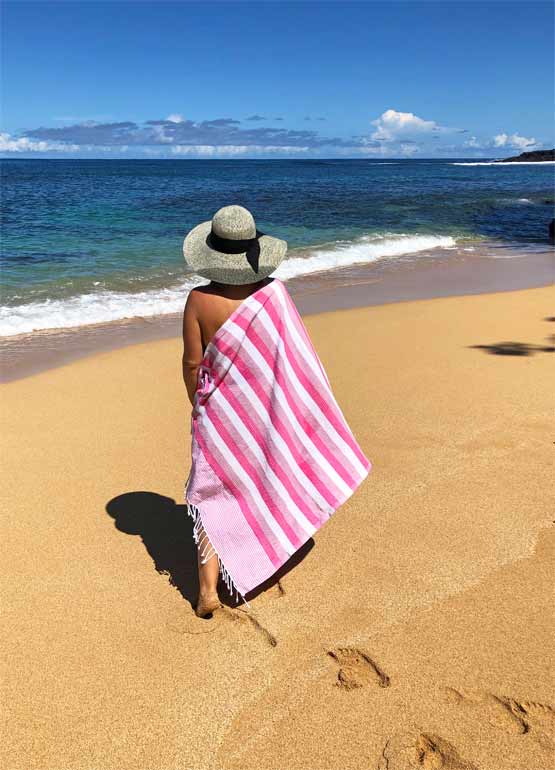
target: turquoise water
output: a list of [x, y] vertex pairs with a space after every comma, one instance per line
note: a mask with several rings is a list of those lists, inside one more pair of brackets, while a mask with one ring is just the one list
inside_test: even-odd
[[185, 232], [224, 205], [237, 202], [253, 211], [259, 229], [289, 241], [289, 254], [278, 275], [285, 278], [309, 272], [332, 270], [343, 265], [404, 257], [418, 260], [418, 254], [431, 248], [449, 249], [462, 241], [493, 239], [526, 245], [544, 241], [554, 205], [554, 166], [527, 165], [460, 165], [452, 161], [290, 160], [28, 160], [2, 159], [2, 301], [0, 309], [0, 333], [5, 335], [45, 328], [72, 326], [127, 317], [172, 312], [181, 308], [188, 290], [199, 281], [186, 270], [181, 249]]

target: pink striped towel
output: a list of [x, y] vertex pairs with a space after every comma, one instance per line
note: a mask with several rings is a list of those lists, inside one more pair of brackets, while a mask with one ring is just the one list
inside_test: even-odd
[[199, 371], [191, 422], [192, 444], [192, 466], [185, 490], [186, 509], [195, 523], [193, 533], [198, 546], [202, 526], [211, 554], [216, 551], [222, 576], [228, 587], [246, 602], [244, 596], [276, 572], [321, 526], [348, 499], [370, 472], [371, 464], [358, 445], [332, 393], [330, 383], [296, 307], [283, 283], [276, 278], [246, 298], [214, 335], [207, 347]]

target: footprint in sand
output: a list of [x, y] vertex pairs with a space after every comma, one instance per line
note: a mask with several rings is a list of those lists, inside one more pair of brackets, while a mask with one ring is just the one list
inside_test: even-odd
[[252, 613], [239, 609], [231, 609], [224, 605], [215, 611], [210, 619], [198, 618], [192, 611], [178, 620], [173, 620], [167, 623], [168, 630], [181, 635], [201, 635], [216, 632], [222, 625], [233, 624], [254, 629], [261, 640], [271, 647], [277, 646], [278, 640]]
[[166, 623], [166, 627], [172, 632], [181, 635], [188, 636], [203, 635], [216, 632], [223, 619], [221, 615], [216, 612], [209, 620], [199, 618], [192, 612], [185, 614], [175, 619], [172, 619]]
[[389, 739], [384, 747], [377, 770], [410, 770], [414, 768], [426, 770], [478, 770], [476, 765], [463, 759], [453, 744], [437, 735], [429, 733], [424, 733], [416, 729], [412, 732], [395, 734]]
[[329, 651], [328, 655], [335, 660], [340, 667], [337, 676], [336, 685], [347, 690], [363, 687], [369, 684], [375, 684], [384, 688], [390, 686], [390, 678], [381, 669], [367, 654], [356, 648], [340, 648]]
[[479, 709], [488, 714], [488, 718], [493, 725], [514, 733], [522, 735], [528, 734], [546, 748], [551, 749], [555, 748], [555, 710], [551, 705], [530, 701], [521, 701], [505, 696], [489, 693], [482, 693], [474, 694], [464, 693], [453, 688], [446, 688], [446, 695], [451, 702]]
[[225, 608], [223, 609], [234, 622], [239, 622], [245, 625], [250, 625], [264, 641], [269, 647], [276, 647], [278, 643], [278, 640], [272, 632], [263, 625], [251, 611], [244, 610], [240, 609], [232, 610]]
[[281, 580], [278, 580], [267, 593], [277, 598], [284, 596], [286, 592], [283, 584]]
[[262, 592], [257, 599], [261, 598], [263, 600], [272, 600], [277, 599], [283, 597], [286, 593], [282, 583], [279, 579], [278, 581]]

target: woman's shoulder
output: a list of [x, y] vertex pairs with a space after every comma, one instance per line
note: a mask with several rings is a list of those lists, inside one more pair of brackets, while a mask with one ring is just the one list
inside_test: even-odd
[[193, 295], [193, 301], [202, 302], [213, 298], [225, 300], [241, 300], [270, 284], [275, 283], [280, 283], [278, 279], [273, 277], [268, 277], [257, 283], [231, 286], [214, 283], [213, 282], [195, 287], [190, 291], [190, 295]]

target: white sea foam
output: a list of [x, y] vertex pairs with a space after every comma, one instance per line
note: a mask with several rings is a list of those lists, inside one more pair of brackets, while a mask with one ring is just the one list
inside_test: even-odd
[[533, 201], [527, 198], [496, 198], [496, 202], [503, 205], [513, 206], [516, 205], [534, 205]]
[[462, 166], [495, 166], [499, 167], [510, 166], [517, 166], [530, 165], [534, 166], [547, 165], [555, 165], [555, 161], [511, 161], [507, 162], [491, 161], [485, 161], [481, 162], [452, 162], [451, 165]]
[[338, 244], [331, 247], [311, 250], [311, 255], [307, 257], [292, 257], [284, 261], [273, 275], [285, 281], [295, 276], [330, 270], [355, 264], [370, 263], [385, 258], [391, 258], [437, 248], [444, 249], [455, 246], [456, 242], [454, 238], [447, 236], [394, 234], [380, 237], [376, 236], [364, 236], [357, 240]]
[[[188, 293], [194, 286], [206, 283], [203, 279], [192, 277], [173, 287], [133, 293], [103, 290], [64, 299], [54, 299], [13, 306], [0, 307], [0, 336], [10, 336], [45, 329], [59, 329], [132, 318], [162, 315], [181, 311]], [[394, 258], [432, 249], [451, 249], [457, 241], [449, 236], [388, 234], [383, 236], [364, 236], [356, 240], [341, 242], [308, 251], [308, 256], [292, 256], [286, 259], [273, 274], [284, 281], [296, 276], [328, 271], [355, 264], [371, 263], [384, 258]]]

